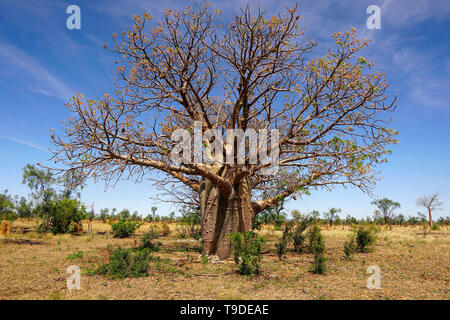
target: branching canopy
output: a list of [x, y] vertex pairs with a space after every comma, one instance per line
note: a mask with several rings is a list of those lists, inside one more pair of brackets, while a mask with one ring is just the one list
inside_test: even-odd
[[[369, 42], [357, 39], [355, 30], [333, 34], [336, 45], [321, 57], [312, 57], [311, 52], [317, 44], [307, 39], [298, 27], [299, 19], [296, 6], [282, 15], [265, 18], [261, 10], [253, 12], [247, 7], [226, 26], [216, 23], [216, 16], [222, 14], [206, 4], [198, 9], [166, 10], [162, 22], [153, 23], [151, 15], [135, 16], [133, 29], [118, 36], [113, 34], [115, 45], [112, 50], [121, 57], [116, 71], [117, 91], [97, 99], [86, 99], [80, 94], [72, 98], [67, 105], [73, 116], [65, 122], [64, 134], [52, 136], [55, 147], [53, 160], [62, 162], [66, 167], [84, 170], [84, 174], [104, 178], [108, 181], [132, 177], [140, 179], [156, 170], [165, 174], [157, 180], [163, 185], [169, 186], [174, 182], [181, 183], [197, 193], [202, 179], [209, 179], [225, 194], [232, 192], [233, 187], [245, 178], [249, 179], [254, 193], [262, 193], [269, 188], [277, 191], [272, 198], [253, 202], [255, 213], [275, 205], [281, 200], [312, 188], [329, 187], [336, 185], [353, 185], [368, 192], [375, 181], [374, 165], [385, 161], [388, 145], [395, 142], [396, 131], [386, 127], [385, 112], [395, 110], [394, 101], [386, 103], [385, 92], [388, 86], [383, 74], [372, 70], [375, 64], [358, 55]], [[202, 163], [178, 164], [171, 162], [170, 155], [175, 143], [170, 139], [173, 131], [180, 128], [192, 130], [194, 121], [201, 121], [203, 131], [210, 129], [278, 129], [280, 137], [279, 152], [279, 172], [272, 176], [261, 175], [264, 164], [242, 164], [228, 165], [227, 177], [220, 176], [214, 166]]]

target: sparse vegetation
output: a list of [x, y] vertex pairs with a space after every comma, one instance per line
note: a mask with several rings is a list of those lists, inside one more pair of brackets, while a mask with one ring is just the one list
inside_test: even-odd
[[286, 252], [290, 241], [292, 236], [292, 231], [293, 223], [291, 222], [287, 222], [281, 227], [282, 233], [282, 235], [278, 243], [275, 244], [277, 251], [277, 253], [279, 260], [283, 260], [282, 259]]
[[320, 251], [320, 246], [318, 246], [319, 240], [319, 239], [321, 236], [320, 231], [320, 227], [316, 224], [314, 224], [309, 230], [307, 237], [308, 239], [308, 251], [313, 254], [317, 253], [315, 251], [318, 247]]
[[146, 250], [139, 250], [134, 252], [129, 249], [123, 249], [119, 247], [114, 249], [108, 248], [109, 255], [107, 263], [102, 264], [97, 268], [96, 273], [102, 275], [106, 275], [111, 278], [115, 278], [122, 279], [128, 277], [144, 277], [148, 275], [149, 263], [149, 252]]
[[111, 226], [113, 233], [114, 237], [119, 238], [125, 238], [130, 237], [134, 235], [136, 230], [140, 225], [140, 223], [135, 221], [130, 220], [125, 218], [121, 218], [120, 220], [116, 222], [111, 224]]
[[[45, 1], [5, 1], [0, 14], [3, 33], [0, 42], [2, 101], [1, 125], [2, 167], [1, 184], [10, 183], [10, 190], [0, 189], [0, 300], [13, 299], [155, 299], [309, 299], [435, 299], [448, 300], [450, 279], [449, 218], [440, 197], [448, 202], [448, 163], [445, 159], [448, 137], [447, 81], [450, 64], [445, 36], [449, 5], [395, 1], [333, 5], [331, 14], [315, 3], [282, 8], [273, 3], [249, 3], [238, 10], [236, 1], [223, 5], [203, 0], [154, 13], [159, 4], [145, 3], [149, 12], [136, 12], [144, 7], [143, 1], [87, 5], [50, 4]], [[150, 181], [155, 189], [140, 184], [144, 196], [133, 187], [102, 194], [95, 185], [81, 198], [86, 183], [102, 182], [108, 187], [125, 180], [137, 184]], [[188, 319], [226, 311], [186, 304], [186, 308], [168, 310]], [[107, 30], [129, 21], [127, 30], [115, 30], [104, 54], [94, 53]], [[264, 316], [266, 307], [238, 305], [235, 315]], [[104, 66], [111, 65], [110, 54], [116, 56], [111, 85], [104, 83]], [[353, 195], [348, 186], [371, 197], [372, 210], [364, 210], [363, 198]], [[339, 25], [349, 30], [337, 30], [327, 40], [322, 33]], [[364, 35], [382, 35], [365, 54], [371, 40]], [[396, 87], [402, 94], [401, 104], [397, 114]], [[422, 212], [410, 211], [412, 196]], [[404, 130], [398, 147], [396, 124]], [[11, 190], [19, 190], [20, 181], [27, 191], [17, 195]], [[43, 130], [49, 130], [47, 141], [42, 141]], [[433, 192], [430, 187], [440, 187], [444, 193]], [[288, 214], [288, 205], [300, 208]], [[371, 60], [381, 58], [381, 67]], [[18, 177], [17, 165], [24, 166]], [[319, 35], [320, 44], [310, 36]], [[41, 313], [30, 307], [34, 316]], [[67, 110], [61, 111], [62, 99]]]
[[351, 259], [353, 255], [356, 250], [355, 240], [353, 236], [351, 235], [350, 235], [348, 240], [344, 242], [344, 252], [345, 256], [347, 259]]
[[377, 238], [377, 234], [379, 233], [379, 229], [373, 225], [368, 226], [366, 225], [362, 225], [353, 230], [353, 234], [349, 236], [349, 238], [344, 244], [344, 252], [345, 256], [349, 259], [351, 258], [354, 252], [359, 252], [363, 253], [366, 252], [370, 252], [373, 250], [372, 247], [375, 243]]
[[51, 232], [55, 234], [64, 233], [73, 233], [80, 232], [82, 229], [80, 223], [86, 216], [86, 208], [76, 199], [71, 199], [66, 198], [59, 200], [50, 202], [45, 204], [46, 220], [41, 223], [38, 227], [39, 232]]
[[308, 227], [312, 225], [317, 218], [317, 213], [312, 213], [303, 215], [299, 212], [294, 210], [292, 213], [294, 224], [292, 237], [293, 241], [294, 249], [297, 252], [303, 252], [306, 247], [305, 240], [306, 242], [307, 236], [305, 233]]
[[370, 252], [372, 249], [372, 245], [374, 245], [376, 241], [379, 230], [373, 225], [369, 225], [371, 226], [361, 226], [357, 229], [356, 234], [356, 249], [360, 252]]
[[251, 231], [244, 233], [230, 233], [229, 236], [232, 241], [234, 258], [235, 261], [238, 266], [238, 270], [241, 275], [259, 274], [260, 271], [261, 255], [262, 250], [265, 243], [264, 239], [258, 237], [257, 234]]
[[182, 217], [179, 221], [179, 226], [177, 230], [180, 238], [184, 239], [188, 237], [198, 240], [201, 238], [201, 217], [199, 207], [185, 205], [181, 207], [181, 213]]
[[155, 227], [150, 227], [150, 229], [146, 232], [144, 232], [141, 236], [141, 241], [142, 243], [141, 248], [148, 249], [152, 251], [159, 251], [162, 243], [160, 242], [154, 243], [154, 240], [158, 238], [160, 235], [159, 231], [154, 228]]
[[320, 231], [320, 228], [316, 225], [314, 225], [310, 234], [310, 238], [312, 242], [311, 250], [314, 255], [314, 259], [313, 263], [312, 272], [315, 274], [325, 274], [327, 271], [325, 253], [325, 244], [323, 236]]
[[303, 252], [307, 247], [311, 253], [311, 242], [309, 248], [305, 243], [307, 236], [306, 231], [318, 218], [318, 212], [314, 211], [310, 213], [305, 215], [301, 214], [298, 210], [293, 210], [291, 214], [292, 214], [293, 218], [283, 224], [281, 228], [282, 232], [282, 235], [278, 243], [275, 244], [277, 251], [277, 255], [281, 261], [287, 251], [289, 246], [289, 244], [293, 243], [295, 253], [296, 252]]
[[66, 259], [75, 260], [73, 259], [83, 258], [84, 254], [84, 252], [83, 251], [79, 251], [73, 254], [69, 254], [66, 258]]
[[[283, 232], [275, 230], [273, 225], [263, 225], [257, 235], [266, 239], [258, 264], [261, 276], [249, 278], [240, 276], [240, 260], [237, 256], [238, 264], [219, 261], [213, 256], [201, 255], [201, 244], [190, 239], [180, 239], [177, 233], [178, 222], [166, 223], [172, 232], [164, 237], [159, 234], [163, 222], [144, 223], [136, 232], [136, 242], [129, 238], [113, 238], [111, 225], [100, 220], [92, 221], [92, 234], [83, 233], [75, 237], [69, 235], [37, 234], [30, 228], [31, 232], [22, 235], [22, 230], [33, 226], [34, 221], [20, 218], [11, 223], [11, 232], [0, 237], [0, 262], [3, 271], [0, 275], [0, 282], [8, 285], [0, 287], [0, 296], [7, 299], [40, 298], [50, 292], [60, 292], [60, 299], [77, 298], [83, 299], [99, 295], [106, 295], [111, 299], [169, 299], [173, 298], [206, 299], [234, 296], [243, 299], [315, 299], [321, 295], [338, 299], [446, 299], [448, 272], [445, 262], [449, 257], [448, 248], [449, 230], [443, 221], [438, 223], [442, 230], [428, 234], [425, 239], [422, 235], [421, 226], [393, 226], [393, 230], [378, 227], [377, 248], [368, 255], [356, 252], [349, 261], [342, 259], [342, 246], [349, 234], [348, 226], [344, 230], [339, 226], [329, 227], [327, 221], [322, 221], [320, 232], [326, 246], [323, 253], [324, 260], [309, 251], [309, 226], [305, 233], [307, 237], [303, 251], [286, 250], [281, 264], [278, 259], [275, 246]], [[365, 287], [365, 277], [354, 271], [374, 261], [383, 270], [390, 270], [383, 273], [383, 288], [388, 287], [388, 291], [377, 291], [376, 295]], [[66, 268], [72, 264], [80, 265], [83, 277], [94, 275], [88, 279], [82, 278], [82, 290], [70, 294], [59, 287], [60, 283], [52, 279], [67, 279]], [[325, 276], [315, 277], [304, 276], [316, 268], [320, 272], [321, 262], [325, 262]], [[127, 252], [111, 263], [111, 251], [118, 247]], [[144, 236], [154, 245], [159, 246], [159, 250], [143, 245]], [[364, 224], [357, 224], [351, 234], [356, 243], [356, 230]], [[18, 284], [15, 280], [25, 273], [27, 277]], [[111, 283], [109, 279], [123, 278], [118, 284]], [[145, 273], [145, 257], [148, 258], [147, 277]], [[337, 278], [345, 279], [345, 283], [332, 281]], [[84, 219], [83, 226], [85, 231], [88, 221]], [[412, 283], [407, 288], [401, 283]]]

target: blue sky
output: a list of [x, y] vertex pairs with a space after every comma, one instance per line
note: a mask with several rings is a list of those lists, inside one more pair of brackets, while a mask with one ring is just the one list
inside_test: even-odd
[[[76, 91], [90, 97], [96, 97], [113, 88], [111, 73], [117, 57], [102, 48], [105, 42], [111, 43], [111, 34], [130, 29], [133, 14], [141, 14], [146, 10], [157, 20], [163, 8], [177, 9], [189, 5], [195, 5], [195, 1], [151, 1], [137, 0], [95, 1], [1, 0], [0, 6], [0, 191], [7, 189], [13, 194], [27, 195], [29, 191], [21, 183], [21, 169], [28, 163], [45, 163], [50, 154], [49, 128], [59, 130], [62, 125], [61, 121], [69, 116], [64, 104]], [[327, 1], [305, 0], [299, 2], [302, 25], [310, 38], [319, 41], [319, 51], [328, 46], [333, 32], [356, 28], [359, 35], [373, 40], [365, 55], [376, 63], [376, 68], [385, 72], [391, 85], [390, 94], [398, 96], [398, 108], [392, 115], [392, 126], [400, 132], [398, 145], [394, 146], [388, 164], [379, 167], [381, 180], [374, 191], [377, 196], [390, 198], [400, 202], [403, 207], [396, 212], [414, 216], [420, 209], [415, 206], [415, 199], [421, 195], [439, 191], [445, 208], [436, 215], [450, 216], [450, 88], [450, 2], [435, 0], [371, 0]], [[82, 194], [82, 200], [90, 206], [93, 202], [97, 209], [104, 207], [135, 210], [146, 216], [155, 202], [149, 198], [157, 196], [157, 190], [147, 181], [137, 184], [127, 181], [122, 181], [106, 190], [102, 183], [90, 183]], [[287, 209], [326, 211], [330, 207], [342, 207], [344, 217], [347, 213], [357, 217], [365, 217], [374, 213], [370, 197], [353, 188], [337, 188], [332, 191], [317, 191], [306, 197], [287, 203]], [[76, 3], [81, 9], [81, 30], [69, 30], [66, 26], [66, 7]], [[212, 1], [214, 7], [222, 10], [224, 22], [244, 5], [244, 0]], [[367, 7], [374, 4], [381, 8], [381, 30], [368, 30], [366, 26]], [[270, 15], [284, 9], [284, 5], [292, 5], [295, 1], [249, 1], [253, 5], [259, 4]], [[176, 208], [160, 202], [158, 213], [167, 214]]]

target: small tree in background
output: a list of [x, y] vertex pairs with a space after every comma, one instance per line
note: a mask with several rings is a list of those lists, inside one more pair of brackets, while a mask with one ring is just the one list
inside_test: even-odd
[[183, 205], [180, 210], [181, 216], [179, 233], [182, 238], [188, 235], [192, 238], [198, 240], [201, 238], [201, 219], [200, 208], [195, 205]]
[[294, 251], [298, 252], [302, 252], [306, 246], [305, 245], [305, 241], [307, 237], [305, 230], [315, 222], [317, 221], [318, 217], [316, 211], [312, 211], [311, 213], [303, 215], [298, 210], [294, 210], [291, 212], [293, 219], [294, 225], [292, 229], [292, 238], [294, 246]]
[[142, 217], [139, 215], [138, 211], [134, 211], [132, 215], [131, 216], [131, 220], [136, 221], [142, 221]]
[[155, 219], [156, 212], [158, 208], [156, 206], [152, 206], [154, 207], [151, 207], [152, 215], [152, 220], [156, 220]]
[[103, 208], [105, 209], [101, 209], [100, 212], [99, 218], [104, 224], [109, 216], [109, 208]]
[[20, 199], [16, 201], [16, 206], [15, 204], [17, 214], [19, 218], [31, 218], [33, 215], [33, 205], [32, 201], [28, 201], [25, 197], [20, 197]]
[[119, 218], [122, 219], [129, 219], [131, 215], [129, 210], [128, 209], [124, 209], [118, 213]]
[[324, 213], [324, 217], [329, 221], [330, 228], [332, 226], [335, 221], [339, 218], [338, 215], [342, 210], [339, 208], [332, 208], [328, 210], [330, 211]]
[[8, 194], [8, 190], [6, 190], [1, 194], [0, 195], [0, 220], [14, 220], [16, 216], [14, 210], [15, 210], [13, 198], [12, 196]]
[[49, 170], [41, 170], [37, 168], [33, 165], [27, 164], [23, 169], [23, 177], [22, 184], [26, 185], [30, 188], [32, 192], [32, 196], [37, 204], [36, 211], [37, 215], [43, 218], [45, 226], [47, 229], [49, 225], [49, 216], [51, 208], [51, 201], [55, 198], [56, 194], [54, 187], [56, 180], [53, 175]]
[[396, 209], [400, 208], [400, 203], [394, 201], [386, 198], [382, 198], [384, 199], [377, 199], [371, 202], [371, 204], [376, 206], [384, 217], [384, 222], [389, 224], [389, 228], [391, 231], [392, 227], [392, 220], [394, 213], [393, 213]]
[[443, 201], [442, 203], [439, 198], [439, 193], [434, 193], [434, 194], [427, 196], [425, 196], [418, 198], [416, 202], [417, 206], [423, 207], [428, 210], [429, 217], [428, 221], [429, 225], [431, 231], [433, 226], [432, 217], [432, 211], [439, 210], [441, 210], [443, 205]]
[[86, 211], [84, 206], [75, 198], [79, 196], [79, 192], [84, 186], [83, 177], [79, 170], [67, 170], [63, 176], [57, 177], [51, 171], [39, 169], [33, 165], [29, 164], [23, 168], [23, 177], [22, 184], [26, 185], [31, 189], [33, 198], [37, 204], [35, 210], [37, 216], [43, 218], [43, 222], [38, 226], [38, 231], [43, 232], [50, 231], [54, 233], [62, 233], [79, 231], [81, 220], [86, 217]]

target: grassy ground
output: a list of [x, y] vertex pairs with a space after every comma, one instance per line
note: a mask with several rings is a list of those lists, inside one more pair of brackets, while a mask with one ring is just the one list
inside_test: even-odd
[[[446, 228], [424, 235], [421, 227], [396, 227], [392, 230], [383, 229], [373, 252], [356, 254], [351, 261], [344, 259], [342, 248], [351, 228], [336, 227], [331, 229], [322, 228], [325, 239], [328, 271], [327, 275], [314, 275], [309, 272], [313, 256], [289, 252], [283, 261], [279, 261], [275, 251], [275, 242], [281, 234], [267, 227], [259, 233], [269, 241], [262, 262], [263, 273], [258, 276], [241, 276], [236, 273], [236, 267], [233, 260], [203, 264], [200, 258], [201, 243], [191, 239], [179, 239], [176, 224], [170, 225], [171, 234], [158, 240], [163, 243], [161, 251], [153, 254], [165, 258], [162, 263], [151, 262], [149, 276], [145, 278], [129, 278], [121, 280], [111, 280], [102, 276], [90, 276], [85, 273], [94, 268], [106, 258], [108, 244], [132, 247], [136, 245], [135, 239], [114, 239], [110, 233], [110, 225], [98, 222], [93, 223], [93, 235], [40, 235], [30, 232], [22, 234], [16, 232], [34, 225], [29, 221], [16, 221], [13, 225], [13, 233], [0, 237], [0, 299], [449, 299], [450, 233]], [[81, 290], [69, 292], [66, 285], [67, 274], [66, 270], [69, 265], [77, 265], [82, 269]], [[370, 265], [377, 265], [382, 271], [382, 289], [368, 290], [365, 280], [370, 276], [365, 272]], [[149, 226], [144, 224], [139, 232]]]

